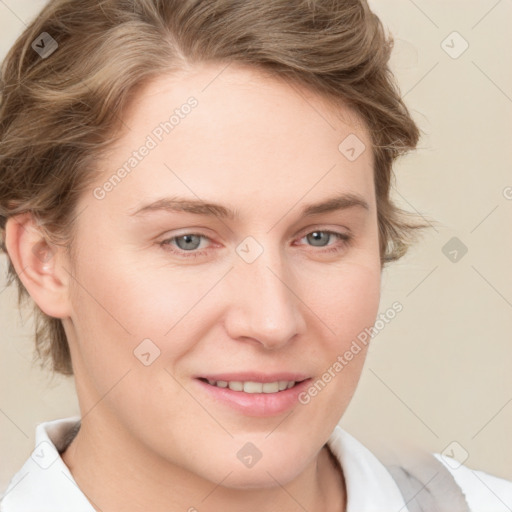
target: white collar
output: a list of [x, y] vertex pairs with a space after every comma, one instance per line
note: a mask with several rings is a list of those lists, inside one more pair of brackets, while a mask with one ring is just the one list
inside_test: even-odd
[[[59, 453], [80, 421], [80, 417], [72, 417], [39, 424], [36, 429], [36, 447], [21, 469], [12, 479], [3, 497], [0, 508], [1, 512], [94, 512], [94, 508], [78, 486]], [[327, 443], [342, 467], [347, 489], [347, 505], [346, 512], [373, 512], [385, 510], [398, 510], [408, 512], [400, 491], [389, 473], [381, 462], [363, 445], [339, 426], [336, 426]]]
[[1, 504], [0, 512], [95, 512], [90, 502], [78, 487], [73, 477], [61, 457], [58, 450], [63, 447], [66, 439], [80, 420], [79, 416], [40, 423], [36, 428], [35, 443], [35, 449], [20, 470], [14, 476], [4, 494]]
[[379, 512], [383, 510], [408, 512], [404, 499], [396, 483], [386, 468], [368, 448], [339, 426], [336, 426], [327, 443], [333, 453], [337, 458], [343, 470], [347, 492], [347, 501], [346, 512]]

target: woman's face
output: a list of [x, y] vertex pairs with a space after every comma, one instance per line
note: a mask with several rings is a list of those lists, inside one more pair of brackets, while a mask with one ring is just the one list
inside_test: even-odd
[[[281, 484], [292, 479], [314, 460], [349, 404], [356, 387], [367, 351], [365, 346], [349, 361], [343, 357], [359, 334], [375, 322], [380, 296], [380, 266], [372, 155], [368, 133], [349, 110], [342, 111], [343, 120], [316, 96], [233, 64], [223, 70], [224, 66], [198, 66], [179, 77], [161, 76], [142, 91], [122, 120], [128, 128], [101, 166], [101, 176], [77, 206], [76, 259], [71, 263], [70, 319], [64, 323], [69, 337], [84, 425], [116, 433], [116, 440], [129, 440], [131, 449], [153, 454], [155, 461], [170, 463], [216, 483], [230, 474], [224, 485], [243, 488], [276, 484], [271, 475], [279, 475]], [[278, 388], [303, 379], [305, 383], [281, 392]], [[228, 388], [207, 383], [206, 379], [231, 382]], [[317, 393], [308, 391], [317, 380]]]

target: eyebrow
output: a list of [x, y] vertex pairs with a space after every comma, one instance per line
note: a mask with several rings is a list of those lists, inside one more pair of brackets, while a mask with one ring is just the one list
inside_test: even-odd
[[[233, 221], [239, 219], [240, 215], [238, 210], [233, 210], [220, 204], [201, 200], [194, 200], [187, 198], [174, 196], [160, 199], [149, 204], [142, 206], [129, 216], [141, 216], [156, 211], [183, 212], [200, 215], [209, 216], [215, 216]], [[302, 208], [301, 217], [305, 217], [357, 207], [362, 208], [369, 211], [369, 205], [363, 197], [357, 194], [351, 193], [345, 193], [340, 195], [334, 196], [320, 202], [307, 204]]]

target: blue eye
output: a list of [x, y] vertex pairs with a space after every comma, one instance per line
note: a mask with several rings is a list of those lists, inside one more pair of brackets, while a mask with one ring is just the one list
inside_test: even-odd
[[201, 235], [193, 234], [186, 234], [181, 236], [175, 237], [176, 245], [181, 249], [186, 251], [191, 250], [197, 249], [199, 247], [201, 239]]
[[[345, 248], [348, 244], [349, 245], [353, 235], [326, 230], [316, 230], [307, 234], [300, 239], [306, 239], [310, 242], [313, 242], [312, 247], [330, 247], [323, 251], [317, 251], [320, 252], [331, 252], [338, 252]], [[340, 242], [337, 244], [328, 244], [328, 242], [332, 237], [336, 237]]]
[[[189, 233], [169, 238], [160, 242], [160, 246], [165, 247], [165, 249], [183, 256], [186, 257], [196, 257], [205, 253], [205, 251], [196, 251], [200, 244], [202, 238], [209, 240], [209, 238], [201, 234]], [[180, 250], [174, 249], [175, 245]]]
[[[175, 236], [164, 240], [158, 243], [164, 249], [181, 257], [197, 257], [206, 255], [209, 249], [199, 250], [202, 238], [210, 242], [212, 240], [208, 237], [198, 233], [186, 233], [181, 235]], [[325, 230], [315, 230], [298, 239], [300, 240], [307, 239], [311, 247], [321, 248], [326, 247], [323, 251], [314, 251], [319, 253], [338, 252], [345, 248], [351, 241], [352, 235]], [[340, 243], [328, 244], [332, 237], [336, 237]]]
[[[324, 244], [323, 241], [328, 242], [331, 236], [331, 235], [336, 234], [336, 233], [325, 231], [314, 231], [310, 233], [304, 238], [308, 239], [308, 242], [313, 242], [313, 246], [320, 247], [327, 245], [327, 243]], [[319, 242], [318, 244], [316, 243]]]

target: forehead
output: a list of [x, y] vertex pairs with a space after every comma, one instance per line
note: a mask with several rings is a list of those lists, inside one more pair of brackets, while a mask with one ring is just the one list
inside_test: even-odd
[[[97, 184], [103, 184], [121, 168], [125, 168], [123, 182], [116, 185], [107, 198], [109, 203], [124, 202], [127, 212], [133, 212], [137, 205], [163, 197], [165, 193], [203, 197], [209, 200], [225, 202], [226, 194], [233, 201], [285, 202], [288, 194], [295, 202], [306, 195], [309, 203], [334, 191], [364, 194], [369, 204], [373, 201], [373, 162], [370, 137], [363, 123], [356, 113], [347, 107], [335, 109], [326, 99], [302, 87], [279, 80], [254, 69], [233, 64], [227, 65], [200, 65], [174, 75], [161, 75], [141, 88], [122, 118], [127, 129], [108, 154], [101, 167], [104, 171]], [[150, 147], [143, 158], [132, 156], [144, 146]]]
[[143, 85], [124, 113], [125, 123], [140, 122], [159, 104], [158, 112], [161, 118], [165, 118], [172, 108], [179, 108], [187, 98], [193, 96], [202, 106], [196, 112], [204, 112], [206, 116], [216, 110], [223, 115], [211, 120], [217, 127], [231, 119], [246, 117], [248, 122], [255, 113], [278, 126], [280, 120], [285, 121], [293, 109], [296, 119], [302, 118], [302, 126], [310, 125], [312, 130], [319, 127], [337, 132], [343, 126], [353, 128], [361, 134], [363, 138], [368, 136], [367, 128], [360, 115], [339, 97], [336, 105], [324, 95], [313, 91], [308, 87], [275, 75], [269, 71], [238, 63], [221, 64], [217, 63], [201, 63], [184, 70], [158, 76]]

